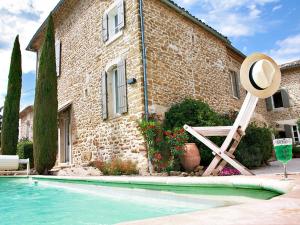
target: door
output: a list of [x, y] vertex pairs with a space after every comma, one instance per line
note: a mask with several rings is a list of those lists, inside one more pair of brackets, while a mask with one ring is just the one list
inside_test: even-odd
[[70, 152], [71, 154], [70, 138], [71, 134], [70, 133], [70, 120], [69, 115], [66, 119], [65, 117], [64, 124], [64, 163], [70, 163]]

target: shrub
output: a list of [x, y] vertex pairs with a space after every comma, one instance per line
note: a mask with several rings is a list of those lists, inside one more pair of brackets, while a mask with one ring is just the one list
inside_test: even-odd
[[17, 146], [17, 155], [18, 155], [20, 159], [25, 159], [29, 158], [30, 162], [30, 168], [32, 168], [34, 167], [33, 150], [33, 143], [27, 139], [21, 139]]
[[293, 157], [300, 157], [300, 146], [293, 146], [293, 150], [292, 148], [293, 153]]
[[[209, 107], [210, 106], [202, 101], [190, 99], [185, 99], [184, 101], [178, 104], [173, 105], [170, 109], [165, 115], [164, 128], [168, 130], [172, 130], [176, 128], [182, 128], [186, 124], [193, 126], [217, 126], [222, 125], [224, 126], [232, 124], [232, 120], [227, 116], [222, 116], [217, 113]], [[188, 142], [196, 143], [201, 152], [200, 151], [201, 157], [201, 164], [205, 166], [209, 165], [214, 156], [211, 150], [201, 143], [195, 138], [189, 134], [189, 138]], [[224, 137], [212, 137], [209, 139], [216, 144], [221, 145], [224, 140]]]
[[[181, 127], [185, 124], [192, 126], [223, 126], [232, 125], [237, 115], [237, 112], [230, 112], [226, 115], [221, 115], [212, 110], [209, 105], [199, 100], [187, 99], [181, 103], [173, 105], [166, 114], [164, 125], [165, 129], [173, 129], [177, 127]], [[250, 168], [257, 167], [267, 163], [267, 160], [271, 157], [273, 148], [271, 132], [268, 128], [262, 127], [258, 127], [254, 124], [250, 124], [246, 131], [246, 135], [242, 139], [235, 154], [237, 158], [241, 163]], [[201, 158], [201, 164], [205, 166], [209, 165], [214, 156], [211, 150], [201, 143], [195, 138], [190, 135], [189, 142], [195, 142], [200, 150]], [[210, 137], [209, 139], [217, 145], [219, 146], [224, 142], [224, 137]]]
[[98, 160], [91, 163], [91, 166], [93, 166], [97, 168], [105, 175], [127, 175], [138, 174], [137, 164], [136, 163], [131, 161], [132, 160], [126, 160], [124, 161], [120, 159], [116, 158], [115, 158], [110, 161], [106, 162], [105, 162], [101, 160]]
[[238, 161], [239, 161], [244, 165], [249, 168], [253, 168], [261, 166], [264, 164], [267, 164], [268, 159], [272, 156], [273, 145], [272, 144], [272, 134], [269, 128], [263, 127], [258, 127], [253, 123], [248, 126], [246, 130], [246, 134], [241, 141], [239, 145], [235, 154]]

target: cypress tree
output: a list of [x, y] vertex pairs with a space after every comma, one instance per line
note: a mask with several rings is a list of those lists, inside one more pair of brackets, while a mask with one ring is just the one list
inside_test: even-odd
[[50, 14], [47, 20], [47, 24], [46, 33], [39, 62], [39, 67], [35, 92], [34, 110], [33, 131], [34, 162], [35, 168], [39, 174], [48, 174], [48, 172], [55, 164], [58, 144], [57, 143], [58, 135], [57, 130], [58, 128], [57, 123], [57, 112], [58, 108], [57, 95], [57, 81], [55, 55], [55, 44], [54, 27], [52, 15]]
[[19, 126], [19, 116], [20, 102], [22, 82], [22, 75], [21, 54], [19, 40], [19, 35], [15, 39], [14, 46], [12, 51], [10, 67], [8, 78], [8, 82], [7, 93], [5, 100], [3, 112], [3, 117], [1, 133], [1, 154], [6, 155], [15, 155], [16, 153], [18, 140]]

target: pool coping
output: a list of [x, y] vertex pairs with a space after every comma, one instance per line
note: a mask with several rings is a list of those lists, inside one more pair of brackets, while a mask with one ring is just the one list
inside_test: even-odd
[[193, 185], [216, 186], [236, 187], [245, 188], [252, 188], [269, 190], [283, 194], [287, 193], [293, 189], [295, 185], [292, 181], [283, 181], [276, 179], [261, 177], [257, 176], [253, 177], [245, 176], [237, 176], [215, 177], [171, 177], [173, 176], [167, 177], [141, 176], [97, 176], [93, 177], [65, 176], [54, 176], [34, 175], [29, 177], [40, 179], [81, 181], [108, 182], [116, 183], [149, 184], [156, 185], [154, 184], [177, 185]]

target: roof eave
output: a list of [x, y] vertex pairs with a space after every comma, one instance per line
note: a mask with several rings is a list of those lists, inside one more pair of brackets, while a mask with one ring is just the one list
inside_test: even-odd
[[[46, 26], [47, 18], [38, 29], [34, 35], [31, 39], [29, 43], [26, 48], [27, 52], [28, 51], [36, 52], [37, 50], [32, 47], [32, 46], [34, 42], [38, 37], [40, 34], [41, 33], [42, 33]], [[56, 12], [60, 9], [61, 5], [66, 1], [64, 0], [60, 0], [55, 7], [50, 13], [54, 14]]]

